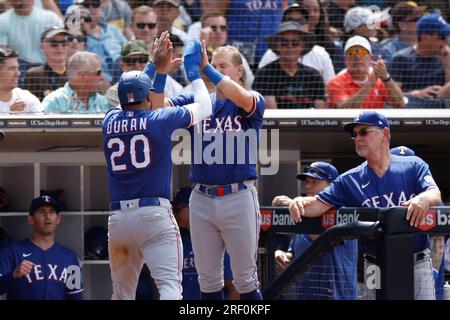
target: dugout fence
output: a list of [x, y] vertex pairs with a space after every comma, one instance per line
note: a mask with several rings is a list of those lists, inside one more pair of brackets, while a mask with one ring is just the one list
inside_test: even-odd
[[[439, 234], [450, 234], [450, 207], [435, 207], [430, 209], [425, 216], [424, 222], [417, 227], [411, 227], [406, 219], [406, 208], [400, 207], [376, 209], [372, 208], [345, 208], [329, 211], [319, 218], [304, 218], [302, 224], [295, 224], [290, 217], [287, 208], [273, 207], [264, 207], [262, 211], [262, 229], [261, 240], [267, 250], [262, 261], [264, 265], [262, 277], [264, 298], [269, 300], [278, 299], [284, 299], [298, 279], [312, 268], [317, 259], [328, 253], [334, 246], [339, 245], [345, 240], [356, 239], [362, 244], [372, 241], [376, 241], [376, 268], [369, 269], [365, 268], [366, 276], [359, 278], [360, 292], [365, 292], [369, 289], [375, 289], [375, 299], [380, 300], [414, 300], [414, 265], [416, 257], [413, 253], [414, 249], [414, 233]], [[321, 234], [302, 254], [292, 261], [284, 271], [278, 274], [275, 270], [274, 252], [279, 248], [279, 239], [290, 233], [315, 234]], [[363, 299], [371, 298], [361, 293], [358, 298]], [[330, 271], [326, 269], [318, 269], [325, 273]], [[324, 297], [317, 296], [312, 299], [320, 299]], [[377, 287], [370, 288], [375, 282]]]

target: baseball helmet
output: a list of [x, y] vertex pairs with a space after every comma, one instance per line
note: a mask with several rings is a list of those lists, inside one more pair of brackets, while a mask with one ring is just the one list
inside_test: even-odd
[[314, 178], [321, 180], [326, 180], [330, 182], [336, 179], [339, 175], [337, 169], [332, 165], [328, 163], [319, 161], [317, 162], [313, 162], [310, 166], [306, 167], [303, 173], [297, 175], [297, 179], [304, 181], [308, 176]]
[[405, 156], [415, 156], [415, 152], [411, 149], [405, 146], [397, 146], [399, 147], [392, 148], [391, 147], [390, 152], [392, 155]]
[[87, 230], [85, 234], [84, 242], [85, 246], [85, 258], [88, 260], [104, 260], [108, 259], [108, 232], [107, 228], [98, 226], [94, 226]]
[[125, 106], [128, 104], [141, 102], [146, 100], [149, 93], [149, 91], [153, 89], [152, 81], [147, 74], [141, 71], [130, 71], [122, 74], [119, 81], [118, 88], [118, 95], [121, 106]]

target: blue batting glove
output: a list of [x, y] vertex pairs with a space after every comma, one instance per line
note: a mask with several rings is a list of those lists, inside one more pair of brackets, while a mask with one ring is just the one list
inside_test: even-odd
[[200, 42], [198, 39], [194, 39], [188, 44], [184, 51], [184, 65], [186, 73], [188, 80], [192, 82], [194, 80], [201, 78], [199, 69], [202, 61], [202, 47]]

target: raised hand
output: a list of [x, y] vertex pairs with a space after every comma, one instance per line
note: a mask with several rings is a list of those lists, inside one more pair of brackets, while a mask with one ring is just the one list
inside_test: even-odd
[[173, 59], [173, 46], [169, 38], [170, 34], [165, 30], [160, 36], [160, 37], [155, 39], [152, 49], [149, 54], [149, 59], [154, 62], [154, 63], [159, 74], [167, 74], [177, 69], [181, 65], [182, 61], [180, 58]]

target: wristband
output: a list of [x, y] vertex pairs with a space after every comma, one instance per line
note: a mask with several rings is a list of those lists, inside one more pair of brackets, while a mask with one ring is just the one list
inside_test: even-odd
[[167, 75], [168, 74], [164, 74], [156, 73], [153, 83], [153, 91], [157, 93], [164, 93], [165, 86]]
[[153, 78], [155, 75], [156, 69], [156, 65], [151, 61], [149, 61], [146, 65], [143, 71], [145, 73], [149, 76], [149, 78], [153, 80]]
[[382, 82], [386, 83], [390, 81], [392, 78], [390, 74], [386, 79], [382, 79]]
[[224, 77], [224, 75], [222, 74], [214, 68], [211, 64], [207, 64], [205, 68], [203, 70], [203, 74], [215, 85], [217, 85]]

